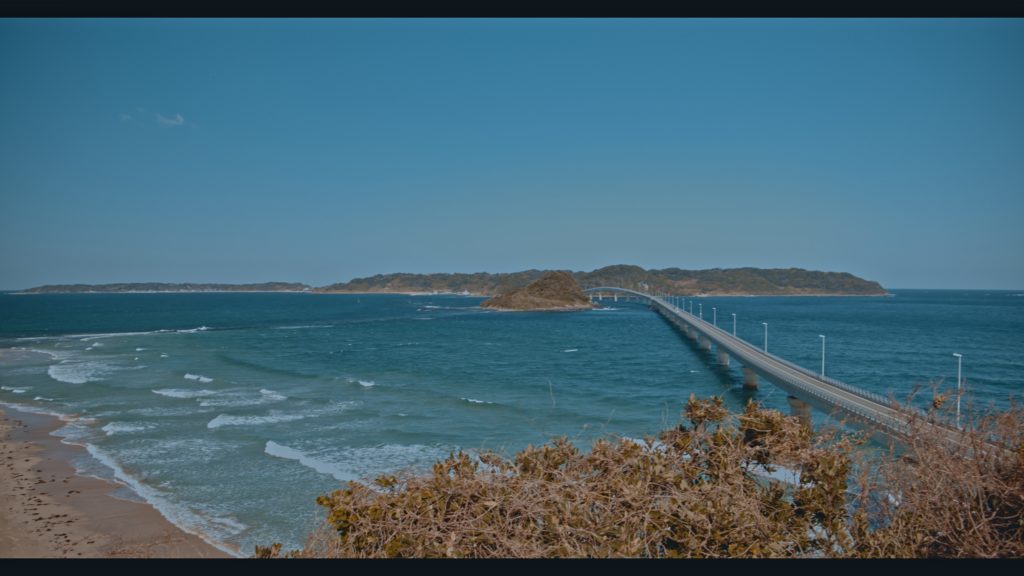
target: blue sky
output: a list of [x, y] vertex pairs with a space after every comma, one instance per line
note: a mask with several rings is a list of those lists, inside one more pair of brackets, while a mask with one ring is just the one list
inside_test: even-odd
[[620, 262], [652, 268], [791, 267], [850, 272], [894, 288], [1024, 288], [1024, 20], [115, 20], [2, 20], [0, 33], [0, 288], [13, 289], [48, 283], [142, 281], [252, 282], [284, 279], [319, 285], [387, 272], [505, 272], [533, 268], [588, 270]]

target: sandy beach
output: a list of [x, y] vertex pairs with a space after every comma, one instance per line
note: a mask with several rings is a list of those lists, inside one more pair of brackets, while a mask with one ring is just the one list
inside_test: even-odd
[[110, 496], [120, 485], [93, 477], [76, 475], [70, 459], [84, 452], [84, 448], [63, 443], [50, 433], [63, 425], [56, 417], [0, 408], [0, 558], [227, 558], [231, 556], [194, 535], [185, 532], [168, 521], [151, 505]]

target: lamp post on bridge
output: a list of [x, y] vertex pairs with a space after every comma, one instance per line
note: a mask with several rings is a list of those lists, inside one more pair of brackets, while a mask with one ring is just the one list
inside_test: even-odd
[[699, 317], [701, 320], [703, 319], [702, 314], [702, 303], [699, 303]]
[[825, 373], [825, 342], [826, 338], [823, 334], [818, 336], [822, 339], [822, 350], [821, 371], [821, 375], [824, 379]]
[[733, 335], [735, 338], [736, 334], [736, 313], [732, 313], [733, 321]]
[[953, 353], [953, 357], [957, 357], [958, 361], [957, 393], [957, 399], [956, 416], [957, 428], [960, 429], [961, 415], [960, 408], [961, 410], [961, 403], [960, 399], [961, 393], [961, 384], [962, 380], [961, 376], [962, 354], [958, 353]]
[[717, 307], [712, 307], [713, 313], [713, 325], [717, 327]]
[[768, 323], [766, 322], [761, 322], [764, 326], [764, 352], [767, 353], [768, 349]]

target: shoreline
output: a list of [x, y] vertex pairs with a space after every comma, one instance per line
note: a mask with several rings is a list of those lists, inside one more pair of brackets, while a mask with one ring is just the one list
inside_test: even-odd
[[234, 556], [173, 524], [150, 504], [121, 499], [111, 494], [124, 486], [115, 482], [78, 474], [71, 462], [88, 451], [82, 446], [65, 443], [51, 433], [64, 425], [58, 417], [19, 410], [9, 405], [0, 406], [0, 552], [0, 558], [230, 558]]

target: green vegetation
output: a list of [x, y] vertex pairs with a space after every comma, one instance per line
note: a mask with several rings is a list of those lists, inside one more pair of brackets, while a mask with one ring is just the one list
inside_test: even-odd
[[554, 271], [546, 274], [539, 279], [523, 287], [500, 294], [481, 303], [481, 307], [503, 310], [572, 310], [589, 309], [593, 307], [588, 296], [581, 289], [571, 274], [564, 271]]
[[[681, 295], [833, 295], [837, 294], [858, 295], [885, 295], [885, 291], [877, 282], [867, 281], [847, 273], [812, 271], [794, 268], [786, 269], [765, 269], [749, 268], [698, 270], [694, 271], [672, 268], [647, 270], [633, 265], [613, 265], [589, 272], [577, 272], [571, 273], [582, 288], [610, 286]], [[539, 279], [547, 272], [538, 269], [514, 273], [434, 274], [392, 274], [361, 278], [316, 289], [328, 292], [467, 292], [475, 294], [500, 294], [526, 285]]]
[[[953, 448], [921, 433], [913, 434], [902, 452], [868, 456], [872, 452], [858, 449], [864, 437], [833, 432], [814, 434], [795, 419], [750, 403], [743, 414], [730, 417], [720, 399], [698, 400], [692, 397], [682, 413], [689, 425], [683, 424], [641, 444], [631, 440], [598, 440], [586, 454], [561, 437], [541, 447], [529, 447], [509, 459], [490, 452], [474, 457], [461, 452], [435, 464], [431, 473], [383, 475], [370, 484], [357, 482], [317, 499], [327, 518], [302, 549], [282, 554], [281, 545], [256, 546], [256, 557], [1021, 557], [1024, 553], [1024, 416], [1018, 408], [980, 420], [964, 437], [964, 447]], [[800, 473], [794, 484], [772, 479], [764, 472], [786, 469]], [[990, 441], [1013, 448], [990, 450]]]
[[[864, 280], [848, 273], [810, 271], [796, 268], [784, 269], [740, 268], [736, 269], [686, 270], [672, 268], [647, 270], [633, 265], [613, 265], [589, 272], [571, 272], [581, 288], [610, 286], [680, 295], [885, 295], [885, 290], [876, 282]], [[28, 289], [22, 293], [152, 292], [243, 291], [295, 291], [361, 293], [407, 293], [411, 292], [468, 293], [478, 295], [493, 295], [506, 293], [534, 282], [551, 271], [532, 269], [515, 273], [431, 274], [398, 273], [361, 278], [317, 288], [299, 283], [273, 282], [253, 284], [167, 283], [70, 284], [42, 286]]]

